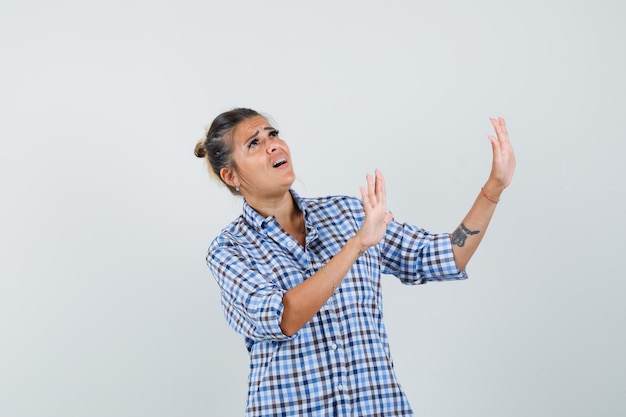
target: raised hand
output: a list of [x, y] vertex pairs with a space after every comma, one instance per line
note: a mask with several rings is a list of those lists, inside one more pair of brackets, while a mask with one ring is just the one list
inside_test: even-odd
[[384, 177], [378, 168], [373, 177], [369, 174], [366, 175], [367, 183], [367, 191], [362, 185], [360, 188], [365, 214], [365, 220], [357, 233], [356, 237], [363, 251], [379, 242], [385, 234], [387, 226], [393, 219], [392, 214], [387, 212], [386, 207], [386, 190]]
[[487, 184], [494, 192], [499, 193], [503, 191], [510, 183], [512, 179], [516, 164], [515, 156], [508, 135], [504, 118], [490, 118], [491, 122], [495, 130], [495, 136], [490, 135], [488, 138], [491, 143], [493, 152], [492, 167]]

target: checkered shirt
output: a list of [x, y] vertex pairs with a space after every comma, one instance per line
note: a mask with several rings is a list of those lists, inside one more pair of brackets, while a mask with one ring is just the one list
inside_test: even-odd
[[393, 221], [379, 244], [368, 249], [353, 265], [335, 292], [316, 315], [293, 336], [285, 336], [279, 327], [283, 310], [282, 297], [286, 291], [302, 282], [325, 265], [358, 230], [365, 217], [362, 202], [356, 198], [341, 196], [317, 198], [302, 198], [292, 189], [293, 199], [304, 214], [306, 229], [306, 243], [304, 248], [278, 224], [274, 216], [264, 218], [244, 201], [242, 214], [220, 233], [210, 245], [207, 256], [207, 262], [220, 287], [223, 311], [229, 325], [244, 337], [250, 360], [246, 416], [355, 416], [413, 416], [411, 407], [396, 377], [383, 320], [381, 274], [394, 275], [406, 284], [421, 284], [432, 281], [464, 279], [468, 276], [455, 265], [449, 234], [432, 234], [414, 226]]

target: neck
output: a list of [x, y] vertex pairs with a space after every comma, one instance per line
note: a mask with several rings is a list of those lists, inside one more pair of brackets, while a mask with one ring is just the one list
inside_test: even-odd
[[254, 200], [252, 201], [246, 198], [248, 204], [264, 217], [274, 216], [283, 229], [299, 241], [301, 245], [304, 245], [305, 232], [304, 227], [304, 222], [302, 213], [296, 205], [290, 192], [288, 192], [281, 197], [273, 199]]
[[243, 195], [249, 205], [264, 217], [275, 216], [281, 225], [283, 221], [289, 219], [293, 216], [294, 211], [298, 211], [292, 196], [290, 192], [287, 192], [279, 196], [260, 198], [256, 195], [255, 197]]

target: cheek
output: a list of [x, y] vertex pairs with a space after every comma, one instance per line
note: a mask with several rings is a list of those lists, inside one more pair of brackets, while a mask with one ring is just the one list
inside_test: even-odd
[[240, 179], [249, 179], [254, 177], [254, 174], [259, 172], [265, 167], [266, 163], [266, 158], [256, 158], [249, 156], [245, 156], [237, 155], [233, 160], [236, 167], [236, 171]]

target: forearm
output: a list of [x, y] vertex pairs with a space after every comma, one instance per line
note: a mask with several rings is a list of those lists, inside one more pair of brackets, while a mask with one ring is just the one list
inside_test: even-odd
[[322, 268], [303, 282], [286, 292], [283, 297], [283, 313], [280, 325], [281, 329], [285, 335], [291, 336], [301, 329], [321, 308], [332, 295], [359, 256], [365, 248], [361, 247], [355, 238], [351, 238], [341, 250]]
[[451, 235], [452, 247], [456, 264], [460, 270], [464, 270], [481, 242], [491, 220], [501, 194], [504, 188], [493, 185], [488, 181], [478, 195], [469, 211], [459, 226]]
[[451, 235], [452, 246], [456, 264], [459, 269], [464, 270], [484, 236], [502, 192], [511, 182], [516, 163], [514, 152], [509, 140], [505, 122], [503, 118], [491, 118], [495, 130], [496, 136], [488, 136], [493, 151], [492, 168], [488, 180], [476, 199], [470, 210], [459, 226]]

